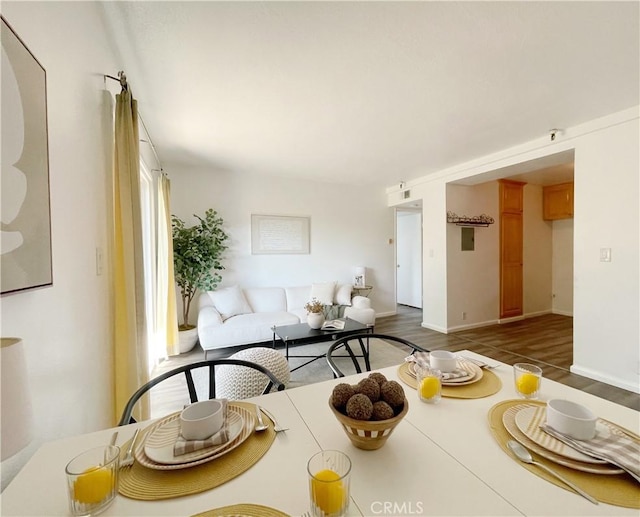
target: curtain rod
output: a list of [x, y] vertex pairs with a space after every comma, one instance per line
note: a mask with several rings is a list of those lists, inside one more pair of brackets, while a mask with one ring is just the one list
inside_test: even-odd
[[[149, 132], [139, 111], [138, 112], [138, 117], [143, 127], [145, 133], [149, 140], [141, 139], [139, 141], [149, 144], [156, 159], [161, 169], [152, 169], [152, 170], [161, 172], [164, 175], [166, 175], [162, 167], [162, 164], [157, 153], [155, 146], [151, 140]], [[128, 91], [129, 87], [126, 76], [124, 71], [119, 71], [116, 77], [104, 73], [104, 79], [108, 78], [116, 81], [120, 83], [122, 91]]]
[[117, 78], [107, 74], [103, 74], [105, 78], [109, 78], [111, 79], [119, 82], [121, 86], [124, 91], [128, 90], [128, 85], [126, 77], [124, 71], [120, 71], [118, 72], [118, 76]]

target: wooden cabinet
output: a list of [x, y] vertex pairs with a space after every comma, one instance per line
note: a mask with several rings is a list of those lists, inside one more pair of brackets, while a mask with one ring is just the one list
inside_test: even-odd
[[521, 214], [523, 213], [523, 189], [524, 183], [508, 180], [500, 180], [500, 213]]
[[506, 180], [500, 180], [499, 184], [500, 206], [500, 318], [507, 318], [523, 315], [523, 214], [524, 198], [523, 191], [525, 183]]
[[573, 217], [573, 182], [548, 186], [543, 188], [543, 218], [546, 220], [564, 219]]

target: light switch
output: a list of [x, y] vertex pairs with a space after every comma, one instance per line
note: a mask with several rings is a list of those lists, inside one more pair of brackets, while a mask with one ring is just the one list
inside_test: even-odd
[[600, 261], [603, 262], [611, 262], [611, 248], [600, 248]]
[[102, 275], [103, 271], [103, 251], [101, 247], [96, 247], [96, 275], [98, 276]]

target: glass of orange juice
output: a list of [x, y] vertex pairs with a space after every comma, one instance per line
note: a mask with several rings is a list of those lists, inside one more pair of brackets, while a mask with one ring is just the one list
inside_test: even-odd
[[520, 397], [527, 399], [538, 399], [542, 376], [542, 369], [532, 364], [524, 363], [517, 363], [513, 365], [514, 371], [514, 383], [516, 391]]
[[308, 472], [311, 512], [314, 517], [341, 517], [346, 515], [349, 503], [350, 491], [351, 460], [345, 453], [335, 450], [325, 450], [316, 454], [309, 459], [307, 467]]
[[416, 366], [417, 389], [420, 400], [427, 403], [437, 404], [441, 400], [442, 392], [442, 374], [440, 370], [434, 369], [427, 366]]
[[120, 448], [114, 445], [107, 445], [94, 448], [81, 453], [70, 461], [65, 468], [69, 497], [70, 509], [72, 516], [92, 516], [97, 515], [103, 511], [113, 502], [118, 490], [118, 479]]

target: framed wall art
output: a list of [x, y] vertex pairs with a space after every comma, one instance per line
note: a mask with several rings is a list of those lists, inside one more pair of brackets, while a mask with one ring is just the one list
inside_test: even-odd
[[252, 254], [310, 254], [310, 217], [268, 215], [251, 215], [251, 232]]
[[1, 93], [1, 167], [0, 171], [1, 189], [0, 287], [3, 294], [52, 285], [53, 281], [52, 267], [47, 111], [46, 71], [2, 16], [1, 39], [2, 56]]

